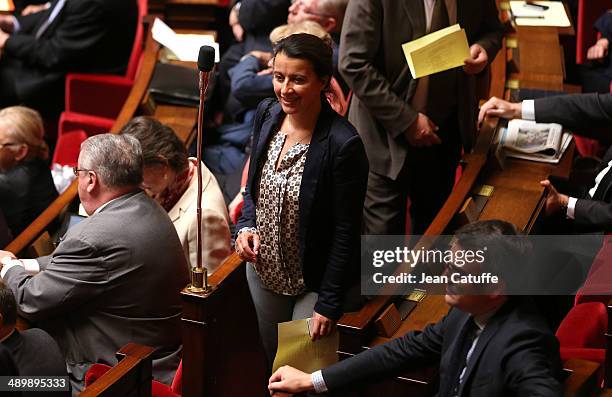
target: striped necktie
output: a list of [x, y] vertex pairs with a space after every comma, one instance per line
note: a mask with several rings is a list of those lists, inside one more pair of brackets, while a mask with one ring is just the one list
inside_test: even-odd
[[55, 5], [51, 11], [47, 20], [40, 26], [35, 35], [35, 38], [38, 39], [43, 35], [46, 30], [51, 24], [59, 14], [63, 8], [67, 0], [58, 0]]

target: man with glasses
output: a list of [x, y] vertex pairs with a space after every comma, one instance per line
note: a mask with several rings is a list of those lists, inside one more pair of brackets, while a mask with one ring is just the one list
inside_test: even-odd
[[518, 235], [515, 226], [505, 222], [492, 220], [478, 222], [465, 226], [457, 232], [451, 249], [455, 253], [460, 250], [475, 252], [487, 248], [482, 264], [476, 260], [447, 267], [444, 274], [452, 280], [451, 273], [461, 268], [460, 274], [475, 276], [490, 273], [497, 275], [501, 281], [484, 286], [450, 282], [447, 286], [445, 299], [452, 309], [439, 323], [427, 325], [424, 330], [411, 332], [312, 374], [307, 374], [288, 366], [282, 367], [270, 378], [269, 388], [271, 392], [280, 391], [294, 392], [310, 391], [321, 392], [341, 390], [365, 382], [391, 376], [402, 370], [438, 364], [440, 369], [439, 397], [465, 396], [562, 396], [562, 388], [558, 379], [561, 374], [561, 365], [558, 342], [540, 314], [526, 297], [508, 295], [509, 291], [516, 293], [520, 285], [521, 266], [528, 254], [528, 244]]
[[65, 357], [74, 390], [81, 390], [85, 373], [91, 364], [99, 362], [113, 366], [117, 361], [114, 353], [127, 343], [134, 342], [157, 348], [153, 356], [153, 373], [155, 378], [169, 384], [179, 363], [181, 350], [180, 325], [181, 305], [179, 291], [188, 284], [187, 264], [178, 236], [166, 212], [139, 188], [143, 177], [143, 160], [139, 141], [128, 135], [101, 134], [89, 138], [82, 144], [76, 171], [79, 198], [89, 217], [68, 230], [56, 249], [50, 256], [29, 260], [19, 260], [10, 252], [0, 251], [1, 277], [14, 293], [22, 315], [50, 333], [57, 341]]

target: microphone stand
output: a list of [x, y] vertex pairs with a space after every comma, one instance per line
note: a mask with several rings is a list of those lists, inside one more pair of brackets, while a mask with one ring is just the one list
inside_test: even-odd
[[[211, 50], [211, 47], [204, 46], [200, 50], [200, 55], [198, 60], [199, 76], [199, 86], [200, 98], [198, 111], [197, 128], [197, 206], [196, 214], [197, 220], [196, 241], [197, 257], [196, 266], [191, 268], [191, 284], [186, 288], [191, 292], [195, 292], [200, 293], [209, 291], [211, 288], [208, 282], [208, 276], [207, 269], [203, 266], [202, 259], [203, 238], [201, 229], [202, 221], [202, 160], [204, 100], [209, 81], [209, 75], [214, 66], [214, 62], [210, 62], [210, 60], [204, 60], [205, 56], [210, 56], [210, 50], [204, 51], [205, 47]], [[214, 49], [212, 55], [214, 61]]]

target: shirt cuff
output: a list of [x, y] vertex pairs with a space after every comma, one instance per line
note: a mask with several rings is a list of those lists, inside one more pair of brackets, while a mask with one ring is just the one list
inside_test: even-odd
[[522, 103], [521, 114], [521, 118], [525, 120], [535, 120], [535, 109], [534, 100], [523, 100]]
[[567, 209], [566, 214], [567, 218], [571, 219], [575, 219], [575, 208], [577, 200], [577, 199], [573, 197], [569, 197], [568, 200]]
[[12, 18], [13, 20], [13, 29], [12, 33], [16, 33], [20, 31], [21, 30], [21, 26], [17, 18], [13, 16]]
[[311, 380], [313, 384], [315, 392], [321, 394], [319, 393], [324, 393], [328, 391], [327, 387], [323, 378], [321, 370], [320, 370], [313, 372], [311, 375]]
[[3, 266], [0, 272], [0, 276], [3, 280], [10, 268], [17, 266], [22, 266], [29, 275], [34, 275], [40, 272], [40, 267], [38, 263], [35, 259], [25, 259], [21, 260], [17, 259], [7, 259], [5, 258], [2, 262]]

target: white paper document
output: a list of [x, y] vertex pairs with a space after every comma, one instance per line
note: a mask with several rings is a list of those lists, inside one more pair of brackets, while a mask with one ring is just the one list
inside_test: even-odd
[[152, 34], [155, 41], [162, 45], [175, 54], [178, 59], [182, 61], [186, 61], [197, 62], [199, 54], [199, 50], [201, 46], [206, 45], [213, 47], [215, 50], [215, 61], [217, 64], [220, 60], [219, 44], [214, 41], [213, 35], [187, 34], [178, 34], [160, 19], [156, 17], [152, 29]]

